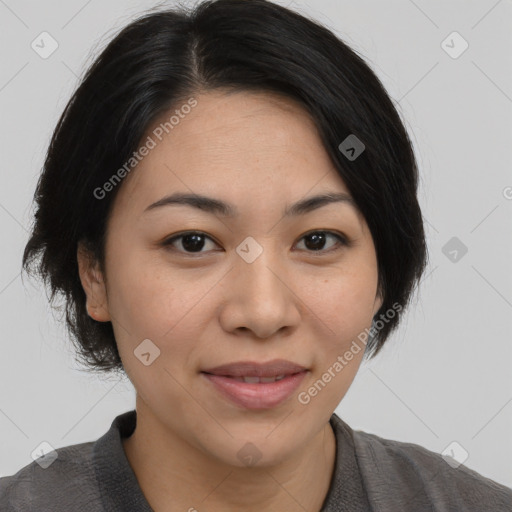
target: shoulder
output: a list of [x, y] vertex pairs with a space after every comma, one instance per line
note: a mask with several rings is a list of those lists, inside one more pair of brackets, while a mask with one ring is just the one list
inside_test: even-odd
[[31, 510], [46, 511], [101, 510], [101, 503], [93, 465], [93, 450], [94, 442], [88, 442], [59, 448], [47, 455], [46, 464], [42, 457], [21, 468], [18, 472], [11, 476], [0, 478], [0, 511], [10, 512]]
[[414, 443], [402, 442], [383, 438], [377, 435], [357, 430], [351, 430], [358, 462], [368, 492], [376, 503], [394, 502], [397, 507], [408, 505], [409, 510], [431, 510], [431, 505], [437, 505], [436, 509], [475, 511], [488, 510], [499, 512], [512, 512], [512, 489], [498, 483], [457, 462]]

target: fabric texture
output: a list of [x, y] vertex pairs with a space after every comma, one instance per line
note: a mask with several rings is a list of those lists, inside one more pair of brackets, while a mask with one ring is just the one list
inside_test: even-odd
[[[330, 487], [320, 512], [396, 512], [401, 511], [424, 512], [479, 511], [512, 512], [512, 489], [497, 483], [462, 465], [454, 468], [440, 455], [415, 444], [385, 439], [376, 435], [353, 429], [334, 413], [330, 419], [336, 438], [336, 461]], [[136, 427], [136, 411], [132, 410], [117, 416], [106, 433], [95, 441], [57, 448], [58, 458], [45, 470], [35, 461], [22, 468], [14, 475], [0, 479], [0, 512], [36, 512], [152, 512], [125, 454], [121, 439], [130, 436]]]

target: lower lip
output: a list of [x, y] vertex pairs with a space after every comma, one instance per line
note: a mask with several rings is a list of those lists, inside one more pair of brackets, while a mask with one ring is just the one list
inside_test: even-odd
[[276, 407], [290, 397], [300, 384], [306, 375], [307, 370], [299, 373], [287, 376], [281, 380], [269, 383], [249, 383], [241, 382], [229, 377], [202, 373], [215, 387], [222, 395], [228, 398], [236, 404], [247, 409], [265, 409]]

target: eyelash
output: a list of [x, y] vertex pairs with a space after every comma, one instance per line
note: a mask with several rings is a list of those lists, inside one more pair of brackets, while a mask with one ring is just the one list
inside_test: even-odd
[[[314, 251], [305, 249], [310, 253], [314, 256], [319, 256], [340, 250], [346, 247], [350, 247], [352, 244], [345, 236], [333, 231], [325, 230], [314, 230], [303, 235], [300, 240], [314, 234], [322, 233], [327, 235], [331, 235], [338, 240], [339, 246], [331, 249]], [[178, 249], [172, 247], [172, 243], [188, 235], [200, 235], [205, 237], [216, 243], [214, 240], [203, 232], [199, 231], [186, 231], [165, 240], [162, 245], [174, 252], [177, 252], [192, 257], [198, 257], [208, 252], [196, 252], [196, 253], [177, 250]]]

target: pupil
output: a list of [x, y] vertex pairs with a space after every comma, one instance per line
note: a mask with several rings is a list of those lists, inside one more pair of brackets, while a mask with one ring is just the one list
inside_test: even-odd
[[[325, 236], [324, 232], [319, 234], [313, 234], [306, 237], [305, 244], [308, 249], [316, 250], [320, 250], [322, 249], [324, 244], [325, 244]], [[308, 243], [308, 240], [312, 241], [314, 243]], [[319, 243], [321, 247], [318, 246]]]
[[192, 252], [199, 251], [203, 248], [204, 244], [204, 240], [202, 240], [202, 235], [196, 234], [189, 234], [183, 236], [182, 241], [182, 245], [185, 250]]

